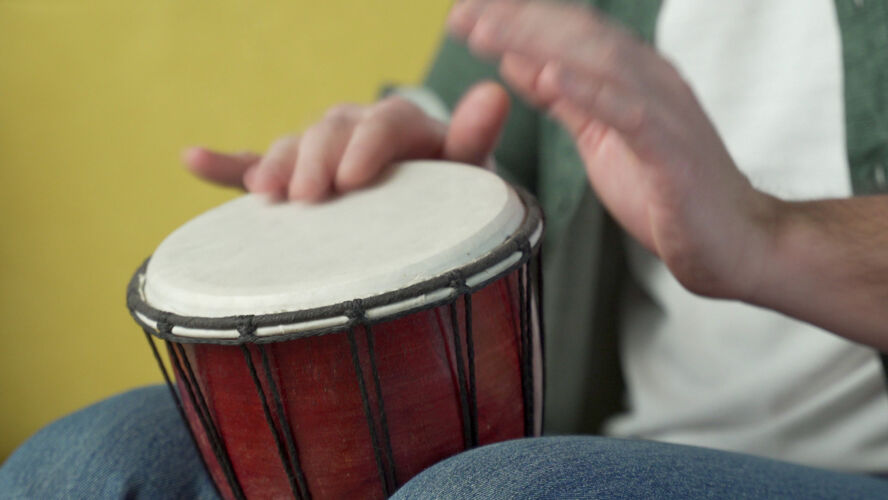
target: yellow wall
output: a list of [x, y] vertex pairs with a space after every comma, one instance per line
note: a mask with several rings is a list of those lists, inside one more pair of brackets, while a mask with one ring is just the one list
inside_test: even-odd
[[0, 329], [0, 461], [26, 437], [51, 420], [112, 393], [161, 379], [143, 338], [125, 309], [125, 286], [133, 270], [169, 232], [194, 215], [237, 194], [202, 184], [188, 176], [177, 163], [180, 149], [189, 144], [206, 144], [230, 149], [263, 148], [277, 135], [306, 125], [332, 103], [343, 100], [369, 102], [382, 81], [416, 82], [436, 45], [449, 0], [283, 0], [259, 2], [168, 0], [0, 0]]

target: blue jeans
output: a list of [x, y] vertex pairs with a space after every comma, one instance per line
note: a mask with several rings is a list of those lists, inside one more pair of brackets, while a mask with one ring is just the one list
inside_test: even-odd
[[[888, 480], [817, 469], [734, 453], [652, 442], [589, 437], [550, 437], [512, 441], [479, 448], [445, 460], [412, 479], [394, 495], [398, 499], [550, 499], [615, 498], [888, 498]], [[215, 499], [219, 498], [165, 387], [156, 386], [134, 390], [96, 404], [49, 425], [23, 444], [0, 468], [0, 498], [5, 499]]]

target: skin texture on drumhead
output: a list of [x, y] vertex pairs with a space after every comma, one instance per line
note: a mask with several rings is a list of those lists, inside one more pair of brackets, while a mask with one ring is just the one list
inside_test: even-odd
[[144, 288], [145, 300], [156, 309], [188, 316], [216, 317], [247, 314], [266, 314], [315, 308], [392, 291], [438, 276], [486, 255], [515, 232], [524, 218], [524, 206], [510, 186], [494, 174], [473, 166], [437, 161], [424, 161], [396, 164], [376, 185], [317, 205], [300, 202], [274, 202], [263, 196], [247, 195], [210, 210], [182, 226], [161, 243], [148, 265]]

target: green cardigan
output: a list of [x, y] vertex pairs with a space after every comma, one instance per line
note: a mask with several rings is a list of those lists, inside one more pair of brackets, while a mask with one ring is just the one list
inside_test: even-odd
[[[513, 107], [495, 155], [503, 176], [537, 194], [548, 221], [544, 256], [547, 378], [546, 383], [546, 430], [551, 433], [597, 432], [603, 419], [621, 408], [623, 385], [619, 367], [617, 335], [621, 294], [627, 281], [622, 245], [622, 234], [591, 193], [581, 160], [569, 135], [556, 123], [513, 95]], [[883, 0], [835, 0], [842, 38], [847, 145], [852, 184], [855, 194], [888, 193], [888, 4]], [[495, 63], [475, 59], [461, 43], [446, 38], [429, 72], [424, 85], [437, 93], [451, 109], [470, 84], [483, 79], [499, 79]], [[589, 0], [585, 2], [634, 30], [641, 38], [652, 42], [661, 0]]]

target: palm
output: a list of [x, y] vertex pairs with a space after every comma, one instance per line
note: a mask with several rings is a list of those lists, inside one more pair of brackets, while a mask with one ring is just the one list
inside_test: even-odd
[[[745, 257], [745, 246], [736, 244], [745, 238], [747, 246], [757, 242], [750, 241], [747, 215], [737, 209], [745, 204], [734, 196], [743, 197], [747, 192], [742, 189], [701, 191], [694, 186], [723, 184], [728, 180], [745, 184], [745, 179], [734, 170], [711, 165], [692, 168], [700, 159], [692, 156], [651, 161], [643, 160], [629, 148], [618, 132], [604, 127], [595, 140], [579, 140], [579, 148], [585, 163], [590, 183], [603, 203], [623, 227], [644, 246], [659, 256], [681, 282], [693, 290], [706, 295], [725, 295], [723, 277], [738, 274]], [[736, 277], [733, 286], [743, 286], [741, 277]]]
[[593, 187], [604, 204], [629, 233], [651, 251], [655, 251], [655, 239], [650, 226], [649, 209], [652, 199], [647, 178], [640, 173], [645, 166], [626, 145], [620, 136], [612, 128], [607, 128], [596, 143], [580, 146], [581, 154], [585, 161], [587, 174]]

